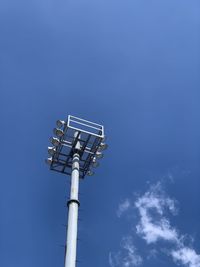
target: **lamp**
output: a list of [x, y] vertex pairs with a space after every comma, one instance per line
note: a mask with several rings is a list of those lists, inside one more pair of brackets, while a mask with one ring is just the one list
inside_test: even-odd
[[58, 146], [60, 143], [59, 139], [54, 137], [51, 137], [50, 139], [51, 143], [55, 146]]
[[103, 153], [97, 151], [95, 156], [97, 157], [95, 158], [102, 159], [104, 157]]
[[97, 168], [99, 165], [99, 161], [98, 163], [96, 157], [94, 157], [92, 161], [92, 167]]
[[50, 157], [46, 159], [45, 162], [49, 165], [51, 165], [53, 161], [52, 158], [53, 157]]
[[55, 127], [53, 131], [54, 133], [57, 137], [62, 137], [64, 134], [63, 130], [56, 128]]
[[108, 148], [108, 145], [105, 143], [101, 143], [99, 147], [98, 152], [100, 152]]
[[90, 170], [88, 170], [87, 175], [89, 176], [93, 176], [94, 174], [94, 172]]
[[50, 155], [54, 155], [55, 151], [56, 153], [56, 148], [54, 147], [48, 147], [48, 152]]
[[66, 122], [62, 120], [58, 120], [57, 119], [56, 124], [59, 128], [63, 127], [66, 123]]
[[104, 138], [103, 136], [102, 142], [105, 142], [107, 138], [104, 134]]

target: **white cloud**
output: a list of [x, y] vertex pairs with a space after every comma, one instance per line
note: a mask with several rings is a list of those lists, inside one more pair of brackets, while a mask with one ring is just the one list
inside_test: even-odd
[[117, 216], [120, 217], [121, 217], [121, 215], [129, 209], [131, 205], [129, 199], [125, 199], [121, 204], [120, 202], [117, 212]]
[[149, 191], [145, 193], [142, 197], [139, 197], [135, 203], [135, 207], [139, 210], [140, 220], [136, 227], [137, 234], [141, 236], [148, 244], [157, 242], [158, 240], [162, 240], [174, 242], [177, 242], [178, 238], [178, 234], [175, 228], [172, 228], [168, 219], [164, 217], [164, 211], [167, 209], [172, 212], [176, 212], [174, 200], [173, 200], [165, 196], [161, 188], [160, 184], [155, 185], [157, 186], [152, 186]]
[[130, 236], [122, 239], [121, 248], [121, 250], [116, 253], [110, 253], [109, 256], [109, 263], [111, 267], [119, 267], [117, 266], [124, 267], [132, 267], [141, 265], [142, 261], [142, 259], [140, 255], [138, 255], [138, 254], [134, 245], [133, 246], [133, 241], [131, 237]]
[[156, 243], [161, 240], [169, 242], [175, 247], [170, 250], [170, 254], [175, 262], [183, 266], [192, 267], [200, 267], [200, 256], [195, 250], [184, 245], [184, 236], [179, 234], [175, 228], [171, 226], [169, 219], [164, 216], [167, 210], [174, 214], [177, 212], [175, 202], [174, 200], [167, 197], [162, 188], [160, 182], [150, 188], [143, 196], [139, 197], [135, 203], [135, 207], [138, 209], [140, 217], [139, 223], [136, 226], [136, 233], [140, 236], [145, 240], [147, 244]]
[[183, 247], [178, 249], [172, 250], [171, 255], [174, 261], [183, 265], [190, 267], [200, 267], [200, 255], [196, 253], [194, 249], [186, 247]]
[[[139, 220], [135, 227], [137, 235], [143, 239], [144, 239], [147, 245], [152, 244], [156, 245], [160, 241], [164, 241], [163, 247], [165, 243], [172, 246], [170, 248], [158, 250], [158, 247], [152, 247], [147, 257], [147, 259], [157, 258], [158, 251], [167, 251], [168, 254], [176, 264], [186, 267], [200, 267], [200, 255], [190, 246], [186, 245], [186, 237], [191, 239], [191, 236], [180, 234], [178, 230], [173, 225], [172, 227], [168, 214], [177, 215], [177, 201], [168, 197], [164, 191], [160, 182], [155, 185], [151, 186], [147, 192], [137, 198], [134, 204], [128, 198], [118, 206], [117, 215], [120, 218], [125, 212], [133, 210], [135, 207], [139, 213]], [[137, 252], [131, 236], [127, 238], [123, 238], [120, 251], [116, 253], [110, 253], [109, 258], [110, 267], [132, 267], [141, 265], [143, 261], [142, 257]]]
[[157, 258], [158, 251], [154, 248], [155, 249], [150, 249], [148, 253], [147, 258], [148, 260]]

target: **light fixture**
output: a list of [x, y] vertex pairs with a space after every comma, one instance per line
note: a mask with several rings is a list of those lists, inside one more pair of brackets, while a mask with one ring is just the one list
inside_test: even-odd
[[85, 175], [89, 176], [93, 176], [94, 174], [95, 173], [91, 170], [88, 170], [87, 174]]
[[57, 119], [56, 124], [59, 128], [63, 127], [66, 123], [66, 122], [62, 120], [58, 120]]
[[51, 165], [53, 161], [52, 158], [53, 157], [50, 157], [46, 159], [45, 162], [49, 165]]
[[98, 152], [100, 152], [108, 148], [108, 145], [105, 143], [101, 143], [99, 147]]
[[102, 142], [105, 142], [107, 138], [104, 134], [104, 137], [102, 138]]
[[55, 151], [56, 153], [56, 148], [54, 147], [48, 147], [48, 152], [50, 155], [54, 155]]
[[95, 158], [102, 159], [104, 155], [103, 154], [103, 153], [97, 151], [95, 156], [97, 157]]
[[[79, 197], [78, 199], [79, 191], [79, 185], [80, 179], [82, 179], [86, 176], [92, 176], [96, 174], [95, 167], [99, 166], [100, 159], [103, 158], [103, 150], [107, 148], [106, 141], [104, 134], [104, 126], [84, 119], [69, 115], [65, 120], [57, 120], [53, 128], [55, 134], [53, 134], [50, 140], [52, 144], [49, 144], [48, 151], [49, 155], [45, 161], [48, 165], [48, 167], [51, 171], [55, 171], [63, 174], [71, 176], [71, 183], [70, 196], [67, 202], [68, 210], [68, 222], [70, 222], [67, 226], [66, 233], [67, 231], [66, 243], [67, 241], [67, 247], [65, 251], [65, 266], [72, 267], [76, 267], [76, 254], [77, 238], [78, 234], [77, 229], [78, 223]], [[116, 168], [121, 166], [113, 166]]]
[[92, 165], [95, 169], [96, 168], [100, 165], [99, 162], [93, 162]]
[[59, 139], [54, 137], [51, 137], [50, 139], [51, 143], [55, 146], [58, 146], [60, 143]]
[[64, 134], [63, 130], [56, 128], [55, 127], [53, 131], [54, 133], [57, 137], [62, 137]]
[[97, 168], [99, 166], [99, 162], [97, 160], [95, 156], [92, 161], [92, 167]]

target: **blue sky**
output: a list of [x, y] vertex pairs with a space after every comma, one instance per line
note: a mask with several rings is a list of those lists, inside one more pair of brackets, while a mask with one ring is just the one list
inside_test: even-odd
[[81, 205], [79, 227], [78, 266], [115, 267], [131, 267], [136, 266], [151, 267], [200, 266], [200, 232], [199, 228], [200, 214], [199, 203], [200, 145], [199, 106], [200, 92], [200, 51], [200, 2], [196, 0], [170, 0], [166, 1], [154, 0], [103, 0], [63, 1], [44, 0], [26, 1], [2, 0], [0, 4], [0, 30], [1, 34], [0, 49], [1, 126], [1, 144], [0, 225], [0, 267], [26, 267], [63, 266], [66, 232], [67, 210], [65, 206], [69, 191], [69, 178], [50, 171], [44, 163], [47, 153], [47, 146], [57, 119], [64, 119], [70, 114], [104, 124], [109, 148], [95, 176], [81, 180], [80, 197]]

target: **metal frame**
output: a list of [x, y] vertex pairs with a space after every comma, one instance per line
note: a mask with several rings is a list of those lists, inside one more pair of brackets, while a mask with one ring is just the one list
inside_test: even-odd
[[[85, 120], [71, 115], [69, 115], [67, 124], [68, 128], [75, 129], [73, 130], [79, 131], [81, 129], [81, 131], [85, 133], [94, 135], [95, 136], [103, 138], [104, 136], [104, 127], [102, 125]], [[83, 127], [84, 126], [89, 128], [90, 130], [91, 131], [87, 131], [82, 128], [79, 128], [74, 127], [70, 124], [74, 123]], [[98, 131], [100, 133], [96, 134], [95, 134], [94, 130]]]
[[[80, 178], [84, 178], [90, 169], [91, 164], [96, 154], [99, 147], [104, 138], [104, 128], [102, 125], [95, 123], [73, 116], [69, 115], [65, 125], [63, 129], [64, 135], [59, 138], [60, 144], [56, 147], [56, 151], [52, 158], [52, 162], [50, 166], [51, 170], [66, 174], [71, 176], [72, 168], [72, 163], [73, 155], [75, 151], [75, 148], [78, 142], [80, 143], [80, 148], [79, 152], [80, 158]], [[75, 133], [77, 133], [76, 137], [74, 138]]]

